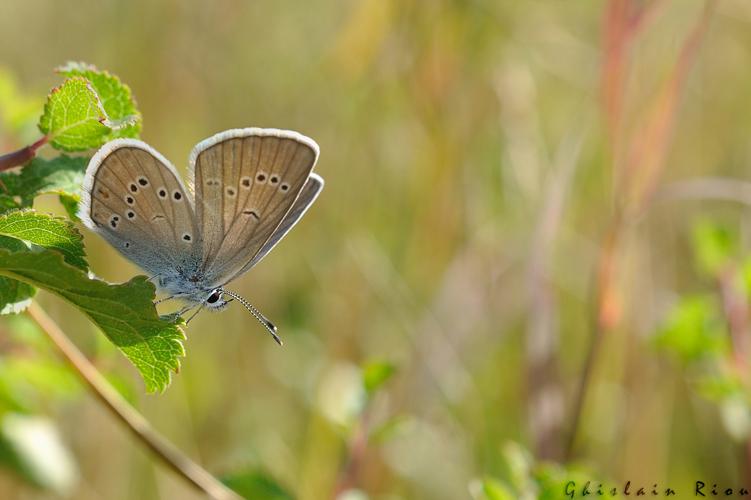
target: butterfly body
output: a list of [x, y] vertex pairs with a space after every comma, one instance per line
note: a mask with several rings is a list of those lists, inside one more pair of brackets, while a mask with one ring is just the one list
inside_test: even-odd
[[177, 265], [175, 268], [165, 272], [155, 280], [159, 288], [166, 293], [173, 297], [183, 299], [190, 302], [203, 303], [216, 286], [208, 285], [204, 275], [200, 268], [200, 262], [187, 262], [182, 265]]
[[256, 265], [296, 223], [316, 198], [323, 186], [323, 179], [312, 172], [319, 153], [317, 143], [297, 132], [274, 129], [249, 128], [228, 130], [200, 142], [191, 153], [189, 163], [190, 191], [183, 183], [174, 166], [145, 142], [129, 139], [118, 139], [105, 144], [92, 158], [87, 169], [79, 215], [84, 224], [104, 237], [113, 247], [152, 275], [161, 290], [188, 303], [216, 310], [224, 308], [228, 302], [222, 296], [231, 294], [223, 286]]

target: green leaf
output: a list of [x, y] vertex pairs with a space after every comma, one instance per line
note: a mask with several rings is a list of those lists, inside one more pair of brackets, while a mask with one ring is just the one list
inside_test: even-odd
[[23, 346], [23, 355], [17, 355], [0, 357], [0, 412], [11, 411], [30, 412], [40, 408], [46, 408], [58, 401], [69, 400], [81, 393], [83, 388], [74, 371], [60, 358], [59, 354], [47, 337], [26, 314], [6, 318], [3, 323], [8, 335], [5, 340], [19, 346]]
[[77, 474], [76, 466], [70, 453], [64, 444], [54, 423], [43, 417], [9, 413], [3, 416], [0, 422], [0, 462], [31, 484], [52, 491], [61, 496], [68, 496], [76, 480]]
[[503, 445], [502, 452], [507, 472], [509, 482], [516, 491], [529, 491], [532, 485], [531, 480], [532, 470], [534, 466], [534, 459], [531, 453], [521, 445], [513, 441], [509, 441]]
[[[31, 302], [31, 300], [36, 293], [36, 289], [28, 284], [0, 276], [0, 315], [17, 314], [26, 309]], [[28, 248], [26, 244], [18, 239], [0, 236], [0, 248], [4, 248], [12, 251], [26, 250]]]
[[656, 345], [675, 353], [683, 362], [689, 362], [723, 352], [728, 348], [726, 331], [719, 309], [719, 305], [712, 297], [699, 295], [683, 298], [669, 314], [665, 324], [655, 338]]
[[512, 500], [518, 498], [518, 497], [509, 486], [499, 480], [492, 478], [484, 478], [473, 485], [472, 491], [474, 500]]
[[697, 380], [697, 391], [709, 400], [720, 402], [727, 399], [741, 397], [745, 395], [745, 389], [743, 380], [736, 372], [730, 370], [723, 372], [706, 374]]
[[22, 281], [53, 293], [73, 304], [93, 321], [114, 344], [118, 347], [140, 372], [149, 392], [162, 391], [170, 384], [171, 372], [179, 369], [179, 358], [185, 354], [182, 341], [185, 337], [179, 326], [173, 322], [159, 317], [153, 304], [155, 288], [144, 276], [138, 276], [126, 283], [114, 285], [95, 279], [89, 279], [85, 272], [66, 263], [60, 253], [48, 250], [11, 252], [0, 248], [0, 275]]
[[388, 419], [384, 422], [375, 426], [370, 432], [368, 437], [369, 441], [375, 444], [381, 444], [393, 438], [395, 438], [409, 426], [410, 418], [403, 415], [397, 415]]
[[[85, 256], [81, 235], [71, 223], [63, 219], [55, 218], [37, 213], [30, 210], [6, 213], [0, 216], [0, 247], [13, 251], [20, 251], [29, 249], [25, 243], [29, 243], [61, 252], [68, 263], [86, 271], [88, 267]], [[36, 292], [35, 288], [27, 284], [4, 277], [0, 277], [0, 315], [16, 314], [27, 308]]]
[[716, 276], [726, 266], [733, 255], [737, 254], [738, 242], [733, 232], [727, 228], [708, 221], [701, 221], [694, 227], [693, 234], [694, 249], [700, 270], [711, 276]]
[[368, 394], [371, 395], [377, 391], [383, 384], [389, 380], [396, 370], [395, 366], [391, 363], [383, 361], [373, 361], [366, 363], [362, 370], [362, 376], [363, 386]]
[[64, 209], [65, 209], [68, 216], [71, 220], [77, 222], [81, 220], [78, 217], [78, 210], [80, 199], [80, 197], [61, 194], [59, 196], [59, 200]]
[[17, 314], [26, 309], [30, 304], [32, 299], [36, 293], [36, 289], [28, 284], [4, 277], [0, 277], [0, 315]]
[[56, 218], [29, 210], [21, 210], [0, 215], [0, 235], [13, 238], [46, 248], [59, 251], [63, 256], [66, 262], [85, 271], [88, 269], [81, 235], [72, 223], [61, 218]]
[[53, 355], [43, 356], [38, 355], [31, 357], [8, 356], [0, 364], [0, 383], [4, 388], [6, 404], [10, 402], [10, 408], [15, 410], [22, 409], [26, 411], [32, 408], [39, 408], [49, 404], [53, 397], [59, 399], [65, 398], [69, 399], [74, 395], [80, 393], [81, 385], [70, 368]]
[[129, 87], [121, 82], [119, 78], [106, 71], [99, 70], [94, 66], [79, 62], [70, 62], [56, 70], [63, 75], [69, 77], [79, 76], [88, 79], [97, 94], [108, 119], [107, 123], [112, 130], [106, 140], [123, 137], [137, 137], [140, 131], [142, 120]]
[[224, 476], [222, 482], [244, 498], [248, 499], [281, 500], [293, 500], [294, 497], [265, 472], [255, 470]]
[[50, 160], [36, 158], [19, 171], [15, 172], [0, 172], [0, 181], [5, 189], [0, 188], [0, 206], [8, 208], [22, 208], [32, 206], [35, 197], [44, 194], [57, 194], [69, 197], [72, 201], [80, 199], [80, 192], [89, 158], [75, 157], [62, 155]]
[[740, 284], [742, 288], [745, 292], [747, 296], [751, 296], [751, 257], [746, 256], [740, 266]]
[[53, 89], [47, 99], [39, 125], [40, 131], [49, 136], [51, 145], [57, 149], [68, 151], [83, 151], [101, 146], [110, 133], [110, 127], [105, 124], [109, 119], [95, 90], [87, 79], [79, 76], [70, 78], [64, 81], [62, 85]]
[[[558, 500], [562, 498], [607, 499], [616, 498], [612, 493], [612, 487], [616, 487], [617, 483], [604, 480], [598, 477], [590, 471], [571, 467], [566, 467], [556, 464], [541, 463], [537, 466], [533, 475], [538, 490], [535, 498], [539, 500]], [[602, 493], [600, 494], [600, 484]]]

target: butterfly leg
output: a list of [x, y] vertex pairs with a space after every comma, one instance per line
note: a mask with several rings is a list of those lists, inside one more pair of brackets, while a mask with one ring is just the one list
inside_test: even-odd
[[161, 303], [175, 298], [174, 294], [170, 296], [166, 297], [153, 301], [154, 305], [157, 305]]
[[[204, 306], [204, 304], [201, 304], [197, 311], [191, 315], [189, 319], [186, 322], [186, 327], [194, 317], [199, 313], [200, 313]], [[193, 307], [195, 307], [194, 305]]]
[[147, 278], [147, 281], [152, 281], [159, 277], [159, 276], [164, 273], [158, 273], [152, 276]]
[[172, 314], [175, 314], [179, 316], [181, 316], [192, 309], [196, 307], [196, 305], [186, 305], [174, 313]]

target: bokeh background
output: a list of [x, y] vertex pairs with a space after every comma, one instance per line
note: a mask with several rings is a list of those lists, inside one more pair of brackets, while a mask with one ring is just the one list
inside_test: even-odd
[[[193, 144], [223, 129], [251, 126], [291, 128], [314, 138], [322, 148], [317, 170], [327, 181], [322, 196], [302, 221], [262, 264], [233, 286], [276, 322], [286, 343], [280, 349], [240, 306], [218, 315], [203, 313], [187, 328], [186, 357], [170, 388], [162, 395], [147, 395], [135, 370], [77, 311], [46, 293], [38, 299], [119, 390], [171, 441], [218, 476], [247, 474], [278, 485], [296, 498], [401, 499], [561, 498], [565, 479], [674, 488], [688, 495], [697, 479], [735, 489], [751, 480], [748, 291], [751, 187], [751, 4], [744, 0], [491, 1], [487, 0], [323, 0], [315, 2], [83, 1], [4, 0], [0, 6], [0, 151], [12, 151], [40, 137], [34, 125], [48, 90], [61, 82], [53, 69], [69, 60], [83, 60], [115, 73], [131, 87], [144, 118], [143, 138], [184, 170]], [[0, 472], [0, 498], [112, 499], [202, 498], [156, 460], [81, 386], [40, 333], [21, 315], [0, 320], [0, 386], [26, 401], [26, 416], [2, 409], [4, 435], [42, 451], [35, 481], [7, 462]], [[140, 271], [85, 229], [92, 270], [105, 279], [123, 282]], [[362, 377], [392, 371], [393, 375], [371, 391]], [[64, 213], [53, 197], [36, 203], [39, 210]]]

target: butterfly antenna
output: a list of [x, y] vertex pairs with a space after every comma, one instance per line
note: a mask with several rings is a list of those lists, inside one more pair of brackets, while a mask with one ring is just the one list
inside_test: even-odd
[[277, 327], [257, 309], [243, 298], [235, 293], [227, 290], [223, 290], [223, 293], [231, 297], [239, 302], [265, 327], [277, 343], [281, 346], [283, 343], [277, 332]]

